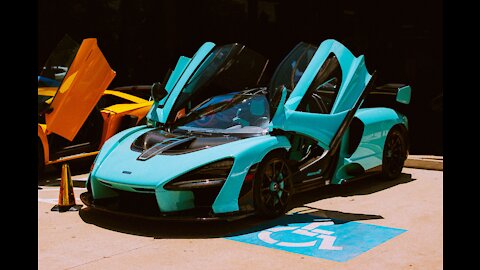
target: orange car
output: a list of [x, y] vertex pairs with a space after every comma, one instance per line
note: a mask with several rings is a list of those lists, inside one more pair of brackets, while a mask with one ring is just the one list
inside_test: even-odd
[[67, 36], [57, 46], [48, 59], [38, 78], [38, 168], [39, 176], [43, 171], [45, 166], [49, 165], [96, 155], [105, 141], [113, 135], [120, 131], [145, 121], [145, 116], [148, 112], [153, 102], [127, 93], [106, 89], [116, 75], [109, 65], [97, 44], [97, 40], [93, 38], [85, 39], [80, 46]]

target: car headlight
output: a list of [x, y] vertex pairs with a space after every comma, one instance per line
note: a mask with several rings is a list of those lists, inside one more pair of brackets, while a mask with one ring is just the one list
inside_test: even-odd
[[217, 187], [217, 188], [222, 187], [228, 176], [233, 165], [233, 159], [229, 158], [229, 159], [220, 160], [204, 166], [187, 173], [167, 183], [164, 187], [164, 189], [169, 190], [191, 190], [208, 188]]

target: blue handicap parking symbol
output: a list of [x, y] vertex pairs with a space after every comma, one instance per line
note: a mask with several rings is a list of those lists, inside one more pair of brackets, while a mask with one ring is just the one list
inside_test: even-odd
[[331, 260], [339, 262], [345, 262], [393, 238], [406, 231], [405, 229], [392, 228], [356, 222], [347, 222], [339, 220], [324, 218], [309, 215], [297, 214], [285, 216], [276, 220], [275, 225], [269, 226], [265, 224], [259, 228], [253, 228], [246, 232], [242, 232], [227, 237], [227, 239], [272, 248], [291, 252], [309, 256]]

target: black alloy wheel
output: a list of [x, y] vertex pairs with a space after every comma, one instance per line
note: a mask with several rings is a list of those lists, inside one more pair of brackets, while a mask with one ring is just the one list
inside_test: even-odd
[[384, 179], [390, 180], [394, 179], [400, 176], [401, 173], [404, 166], [404, 163], [407, 157], [407, 148], [404, 136], [399, 129], [392, 129], [387, 136], [385, 143], [383, 154], [382, 165], [382, 175]]
[[280, 154], [273, 154], [265, 158], [260, 165], [257, 170], [254, 185], [254, 201], [257, 214], [263, 217], [271, 218], [279, 216], [285, 213], [292, 194], [292, 189], [291, 170], [286, 161]]

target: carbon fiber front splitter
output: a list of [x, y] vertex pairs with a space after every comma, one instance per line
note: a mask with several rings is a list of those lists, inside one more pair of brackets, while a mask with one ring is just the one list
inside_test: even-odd
[[192, 211], [185, 211], [170, 213], [161, 213], [157, 215], [146, 215], [128, 212], [125, 212], [110, 208], [101, 204], [96, 204], [91, 192], [83, 192], [80, 196], [81, 201], [87, 206], [92, 209], [117, 215], [153, 220], [174, 221], [198, 221], [202, 222], [217, 221], [232, 221], [248, 217], [254, 215], [254, 211], [247, 212], [243, 212], [239, 211], [231, 213], [225, 214], [216, 214], [206, 213], [197, 214]]

